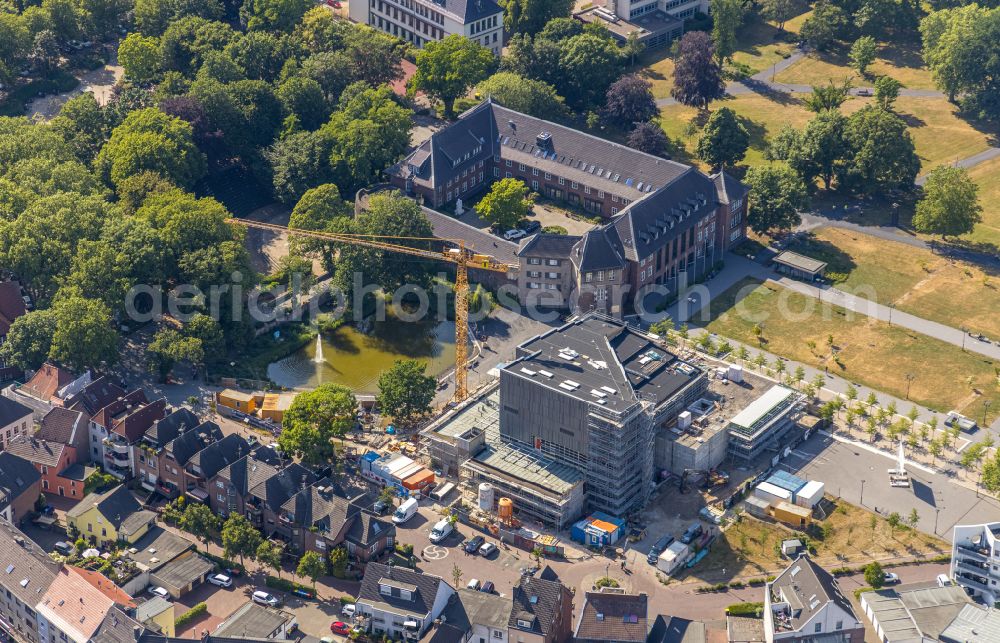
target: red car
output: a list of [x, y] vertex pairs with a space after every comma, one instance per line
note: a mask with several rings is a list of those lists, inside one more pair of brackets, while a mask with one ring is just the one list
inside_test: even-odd
[[350, 627], [345, 623], [340, 621], [336, 621], [331, 624], [330, 628], [333, 633], [341, 635], [349, 635], [350, 631]]

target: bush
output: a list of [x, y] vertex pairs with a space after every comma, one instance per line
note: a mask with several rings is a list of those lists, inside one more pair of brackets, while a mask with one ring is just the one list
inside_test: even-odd
[[396, 543], [395, 548], [396, 552], [403, 556], [409, 557], [413, 555], [414, 548], [412, 544], [404, 544]]
[[200, 602], [184, 613], [175, 619], [175, 628], [179, 629], [207, 612], [207, 604], [204, 602]]
[[220, 556], [204, 551], [198, 552], [203, 556], [216, 563], [220, 568], [227, 569], [238, 568], [241, 572], [245, 572], [244, 566], [235, 561], [230, 560]]
[[744, 582], [740, 581], [733, 581], [728, 584], [729, 589], [741, 589], [745, 587], [746, 585]]
[[726, 608], [726, 614], [730, 616], [759, 617], [762, 611], [764, 606], [763, 602], [744, 602], [731, 605]]
[[595, 584], [598, 588], [608, 587], [615, 588], [619, 587], [618, 581], [612, 578], [608, 577], [604, 577], [597, 580]]
[[762, 578], [749, 579], [748, 584], [753, 587], [757, 587], [766, 584], [766, 579]]
[[855, 590], [854, 595], [857, 600], [860, 600], [860, 595], [866, 592], [875, 591], [873, 587], [867, 586]]
[[311, 587], [294, 582], [289, 580], [268, 575], [265, 582], [266, 586], [271, 588], [290, 593], [296, 590], [312, 592]]
[[565, 235], [568, 235], [568, 231], [565, 227], [557, 225], [551, 226], [546, 226], [541, 229], [541, 233]]
[[344, 595], [339, 598], [339, 600], [342, 606], [350, 604], [354, 604], [356, 602], [354, 598], [348, 595]]

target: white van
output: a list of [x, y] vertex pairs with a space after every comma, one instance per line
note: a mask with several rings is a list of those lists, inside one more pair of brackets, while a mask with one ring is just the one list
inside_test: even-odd
[[417, 512], [418, 506], [418, 501], [414, 498], [409, 498], [397, 508], [392, 517], [392, 522], [398, 525], [405, 523]]
[[436, 544], [441, 542], [449, 536], [453, 532], [454, 528], [450, 520], [444, 519], [434, 525], [430, 533], [429, 538], [431, 542]]
[[938, 587], [945, 587], [953, 585], [951, 578], [946, 574], [943, 573], [938, 575], [936, 579]]

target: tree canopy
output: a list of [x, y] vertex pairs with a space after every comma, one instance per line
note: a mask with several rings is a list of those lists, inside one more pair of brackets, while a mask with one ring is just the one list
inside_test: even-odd
[[490, 190], [475, 206], [478, 214], [486, 221], [492, 224], [499, 229], [504, 230], [513, 228], [531, 212], [532, 202], [527, 186], [520, 179], [510, 178], [504, 178], [492, 184]]
[[678, 44], [674, 73], [674, 84], [670, 94], [682, 104], [703, 108], [707, 107], [708, 103], [723, 96], [725, 89], [720, 66], [714, 59], [714, 47], [710, 38], [705, 32], [694, 31], [685, 33]]
[[484, 97], [489, 96], [504, 106], [517, 111], [541, 118], [549, 119], [563, 117], [566, 113], [566, 107], [563, 98], [557, 94], [553, 86], [543, 81], [523, 77], [513, 72], [502, 71], [492, 75], [477, 86], [478, 93]]
[[410, 82], [410, 90], [415, 91], [423, 90], [431, 96], [442, 101], [446, 117], [453, 116], [454, 101], [466, 93], [472, 86], [488, 77], [495, 64], [495, 58], [489, 50], [467, 38], [453, 34], [440, 41], [429, 41], [416, 54], [416, 71]]
[[978, 198], [978, 186], [971, 179], [966, 169], [947, 166], [939, 166], [930, 172], [923, 186], [923, 195], [918, 202], [912, 222], [915, 229], [920, 232], [944, 236], [955, 236], [971, 232], [977, 223], [982, 221], [982, 208]]
[[766, 234], [774, 230], [787, 230], [797, 225], [801, 221], [798, 211], [807, 205], [808, 199], [806, 188], [798, 174], [783, 163], [752, 167], [748, 171], [743, 181], [750, 187], [748, 223], [751, 229], [759, 234]]
[[622, 127], [630, 127], [640, 123], [652, 120], [658, 113], [655, 98], [653, 97], [651, 84], [639, 76], [632, 74], [623, 77], [613, 83], [606, 92], [603, 114], [608, 120]]
[[384, 413], [401, 422], [408, 422], [417, 417], [429, 413], [436, 389], [436, 382], [434, 378], [425, 374], [427, 364], [414, 360], [397, 360], [391, 368], [381, 373], [378, 380], [379, 392], [377, 399], [378, 404]]
[[310, 391], [299, 393], [283, 416], [282, 432], [277, 441], [283, 452], [299, 456], [308, 463], [317, 464], [330, 461], [335, 455], [333, 441], [335, 437], [342, 436], [354, 425], [358, 402], [350, 389], [340, 385], [325, 383]]
[[748, 132], [733, 110], [724, 107], [715, 111], [707, 122], [697, 146], [699, 156], [714, 168], [721, 168], [734, 165], [743, 159], [748, 148], [750, 138]]

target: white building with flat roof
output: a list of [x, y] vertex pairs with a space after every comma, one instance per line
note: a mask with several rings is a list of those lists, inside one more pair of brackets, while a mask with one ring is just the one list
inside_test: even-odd
[[1000, 599], [1000, 543], [997, 538], [1000, 534], [1000, 522], [961, 526], [956, 525], [953, 530], [953, 544], [950, 576], [956, 583], [970, 591], [974, 597], [982, 601], [988, 605], [992, 605]]
[[498, 57], [504, 44], [503, 9], [493, 0], [352, 0], [349, 4], [349, 16], [351, 20], [362, 23], [421, 47], [428, 42], [441, 40], [453, 34], [462, 35], [492, 51]]

